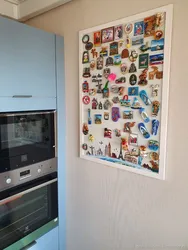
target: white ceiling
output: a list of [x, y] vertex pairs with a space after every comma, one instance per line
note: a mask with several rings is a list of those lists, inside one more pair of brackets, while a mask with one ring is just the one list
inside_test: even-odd
[[18, 20], [26, 20], [30, 18], [43, 13], [57, 7], [73, 0], [0, 0], [0, 14]]

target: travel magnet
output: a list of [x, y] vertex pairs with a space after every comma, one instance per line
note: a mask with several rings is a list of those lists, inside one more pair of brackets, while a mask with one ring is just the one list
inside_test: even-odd
[[153, 101], [152, 104], [152, 116], [155, 117], [157, 116], [160, 108], [160, 102], [158, 101]]
[[83, 103], [86, 105], [88, 105], [90, 102], [90, 97], [88, 96], [84, 96], [82, 99]]

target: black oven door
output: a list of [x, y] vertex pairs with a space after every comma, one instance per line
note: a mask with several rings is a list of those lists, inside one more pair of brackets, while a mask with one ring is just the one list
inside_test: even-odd
[[9, 246], [30, 234], [44, 225], [57, 218], [58, 216], [58, 205], [57, 182], [57, 172], [39, 179], [8, 190], [4, 191], [0, 193], [0, 248], [1, 250]]
[[0, 173], [12, 170], [30, 165], [36, 163], [44, 161], [55, 157], [55, 111], [38, 111], [36, 112], [8, 113], [1, 113], [0, 116]]

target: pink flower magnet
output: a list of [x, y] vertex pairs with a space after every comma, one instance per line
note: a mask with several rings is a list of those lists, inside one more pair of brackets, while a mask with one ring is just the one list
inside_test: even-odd
[[108, 79], [110, 82], [114, 81], [116, 78], [116, 74], [112, 73], [110, 75], [109, 73]]

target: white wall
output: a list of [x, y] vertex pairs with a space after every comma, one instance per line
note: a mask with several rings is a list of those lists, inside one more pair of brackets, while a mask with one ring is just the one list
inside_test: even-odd
[[[188, 0], [182, 0], [87, 0], [74, 0], [74, 1], [29, 21], [27, 24], [65, 36], [65, 63], [66, 85], [67, 159], [67, 250], [124, 250], [139, 244], [143, 250], [162, 249], [182, 249], [181, 246], [188, 246], [188, 162], [186, 157], [188, 153], [187, 117], [188, 77], [188, 47], [187, 43], [188, 39], [187, 27], [188, 23]], [[78, 158], [79, 145], [78, 72], [78, 31], [87, 28], [161, 6], [170, 3], [174, 3], [174, 12], [172, 52], [169, 114], [167, 169], [166, 181], [161, 181], [93, 163], [82, 160]]]

